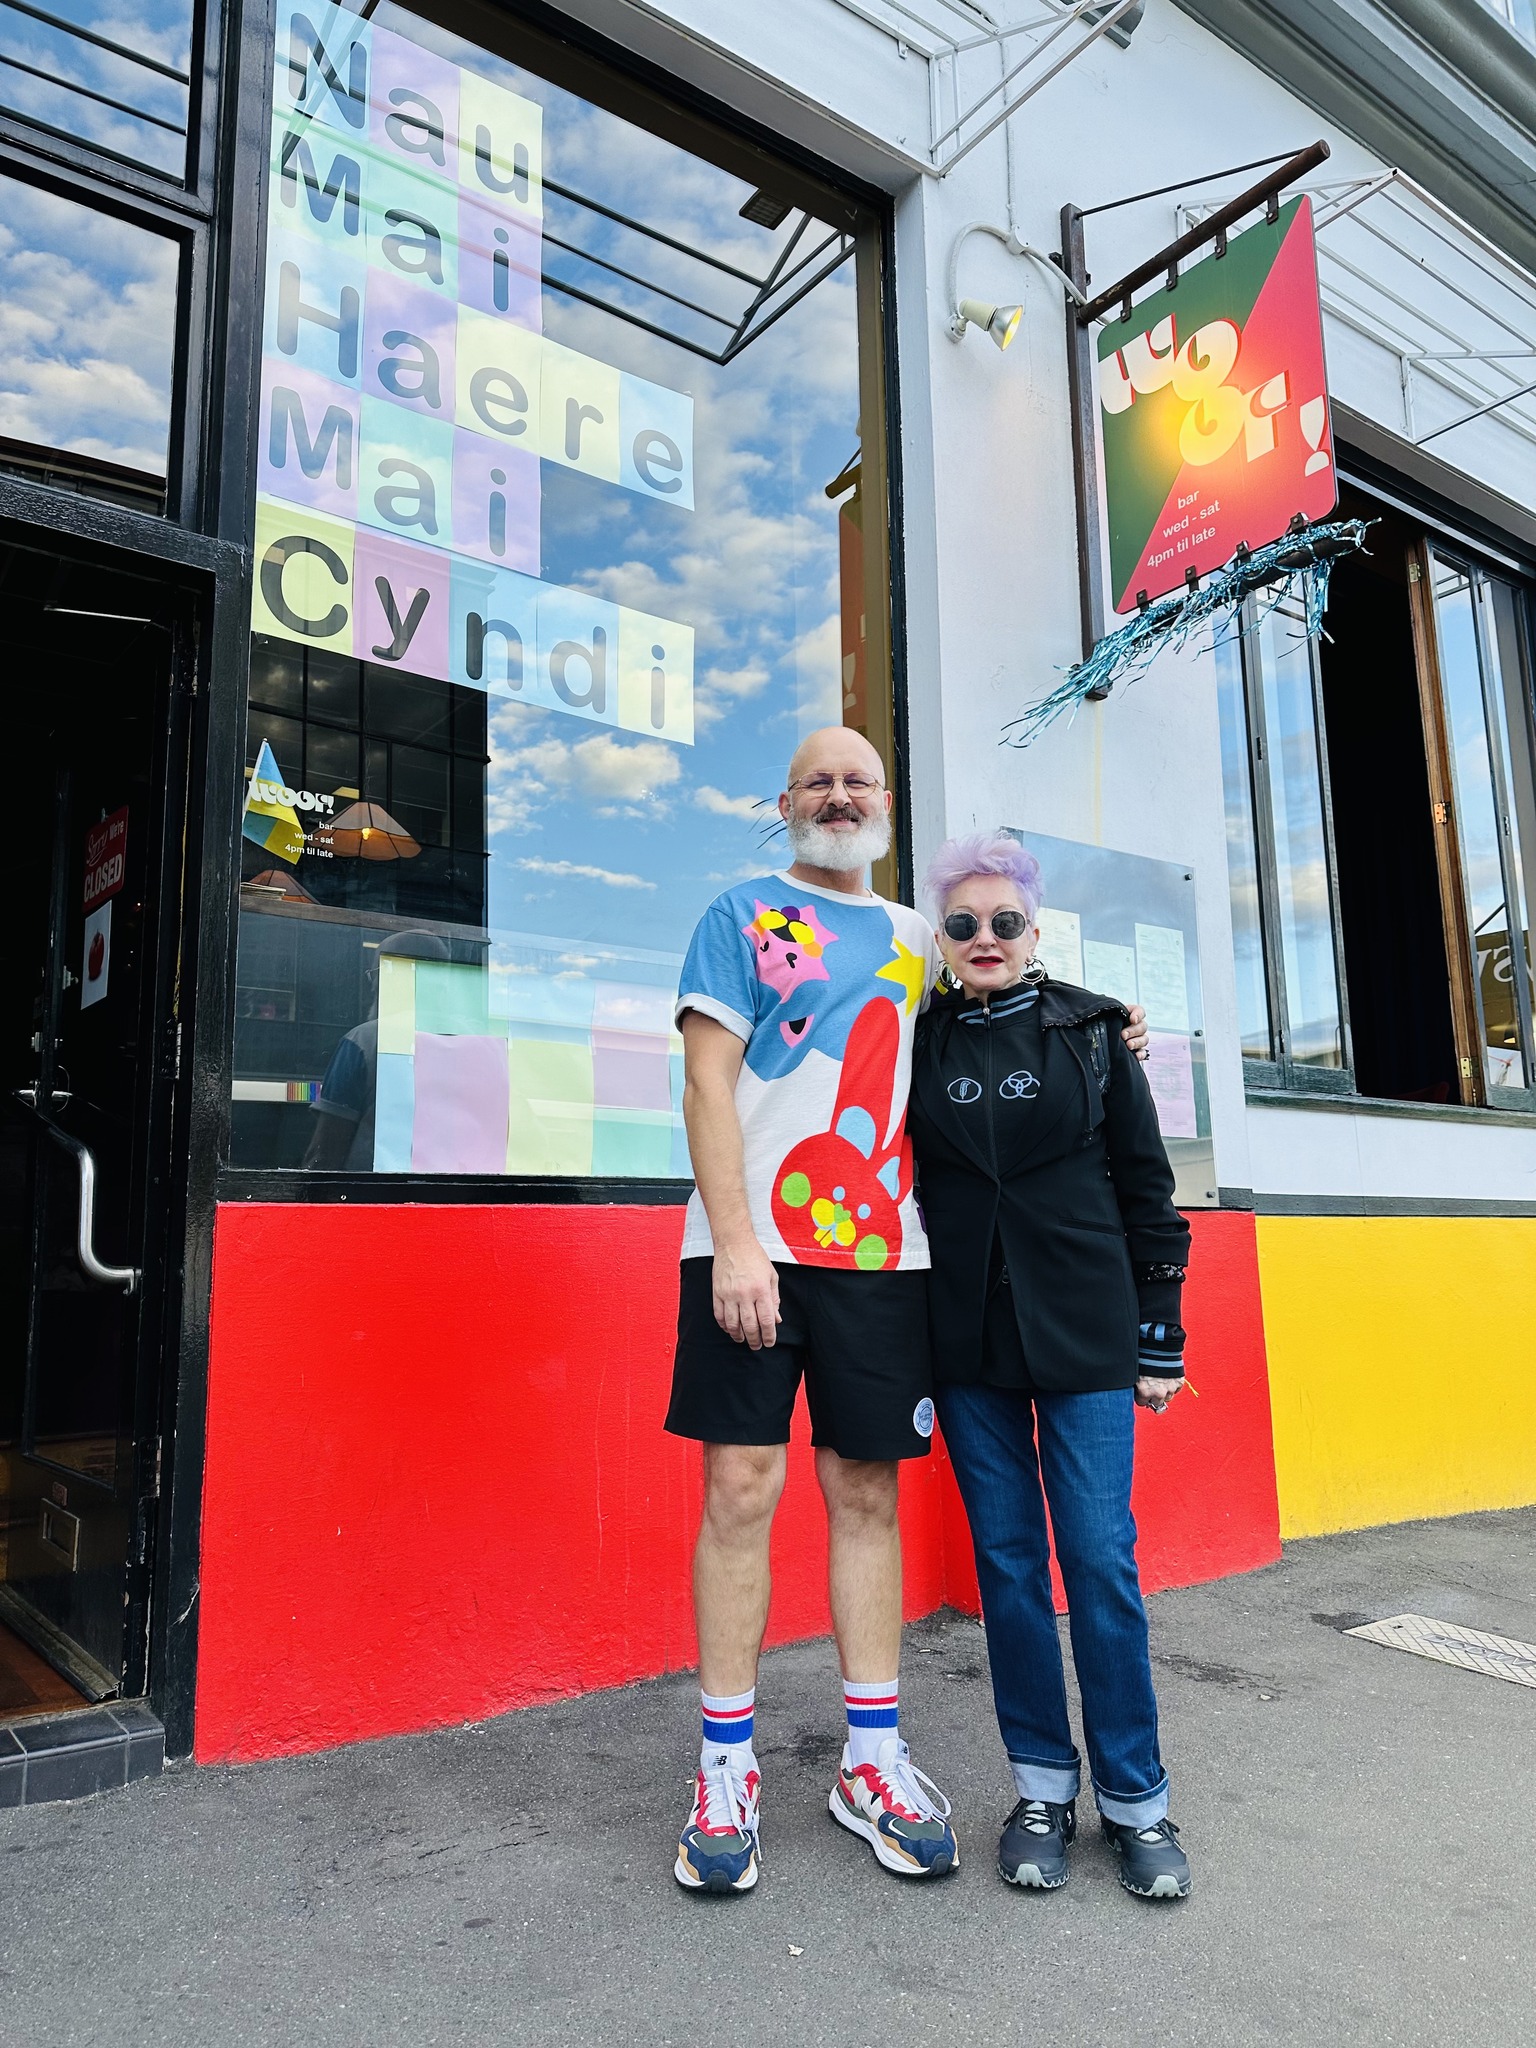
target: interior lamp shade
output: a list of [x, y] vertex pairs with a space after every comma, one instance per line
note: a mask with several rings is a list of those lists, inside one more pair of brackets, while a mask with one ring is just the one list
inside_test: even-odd
[[380, 804], [361, 800], [351, 805], [336, 818], [324, 834], [336, 858], [381, 861], [414, 858], [421, 852], [420, 846]]
[[997, 306], [971, 299], [961, 300], [957, 309], [963, 321], [984, 331], [1000, 350], [1005, 350], [1013, 339], [1022, 316], [1022, 305]]

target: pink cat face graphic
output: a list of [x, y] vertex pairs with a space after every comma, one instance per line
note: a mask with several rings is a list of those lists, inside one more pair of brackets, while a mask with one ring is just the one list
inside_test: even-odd
[[775, 990], [782, 1001], [787, 1001], [795, 990], [808, 983], [830, 979], [823, 957], [826, 946], [837, 936], [820, 923], [811, 905], [772, 907], [756, 901], [754, 920], [742, 930], [754, 949], [758, 978]]

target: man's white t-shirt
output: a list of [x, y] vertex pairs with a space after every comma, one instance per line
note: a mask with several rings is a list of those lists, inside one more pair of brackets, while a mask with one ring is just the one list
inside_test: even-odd
[[[854, 896], [819, 888], [778, 872], [737, 884], [713, 901], [695, 930], [681, 976], [676, 1018], [694, 1009], [740, 1036], [747, 1048], [734, 1095], [743, 1138], [746, 1187], [755, 1233], [771, 1261], [866, 1271], [926, 1270], [930, 1252], [913, 1193], [912, 1156], [905, 1124], [916, 1020], [937, 977], [938, 959], [931, 928], [917, 911], [872, 895]], [[695, 1188], [687, 1207], [682, 1257], [710, 1255], [714, 1249], [702, 1200]]]

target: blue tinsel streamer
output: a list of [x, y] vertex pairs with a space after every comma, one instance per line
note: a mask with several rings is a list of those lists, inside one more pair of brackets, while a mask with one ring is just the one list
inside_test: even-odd
[[1116, 682], [1130, 683], [1140, 677], [1164, 648], [1179, 649], [1221, 614], [1236, 609], [1250, 594], [1264, 593], [1266, 611], [1287, 598], [1301, 597], [1308, 638], [1321, 633], [1331, 570], [1338, 557], [1363, 548], [1368, 522], [1353, 519], [1314, 525], [1234, 559], [1194, 588], [1176, 592], [1147, 607], [1122, 627], [1100, 640], [1087, 658], [1071, 667], [1058, 687], [1005, 726], [1002, 744], [1023, 747], [1063, 714], [1073, 713], [1091, 692], [1107, 693]]

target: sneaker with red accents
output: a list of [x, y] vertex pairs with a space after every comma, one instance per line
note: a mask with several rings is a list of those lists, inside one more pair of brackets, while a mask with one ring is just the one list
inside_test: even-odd
[[851, 1766], [849, 1750], [845, 1745], [839, 1775], [829, 1796], [829, 1811], [840, 1824], [866, 1839], [882, 1866], [909, 1877], [938, 1877], [959, 1867], [957, 1838], [949, 1824], [950, 1804], [928, 1777], [911, 1764], [908, 1746], [894, 1735], [881, 1744], [876, 1765]]
[[759, 1872], [759, 1819], [760, 1775], [755, 1767], [740, 1775], [732, 1759], [723, 1753], [702, 1764], [696, 1776], [693, 1808], [681, 1835], [674, 1874], [681, 1886], [717, 1894], [749, 1891], [757, 1884]]

